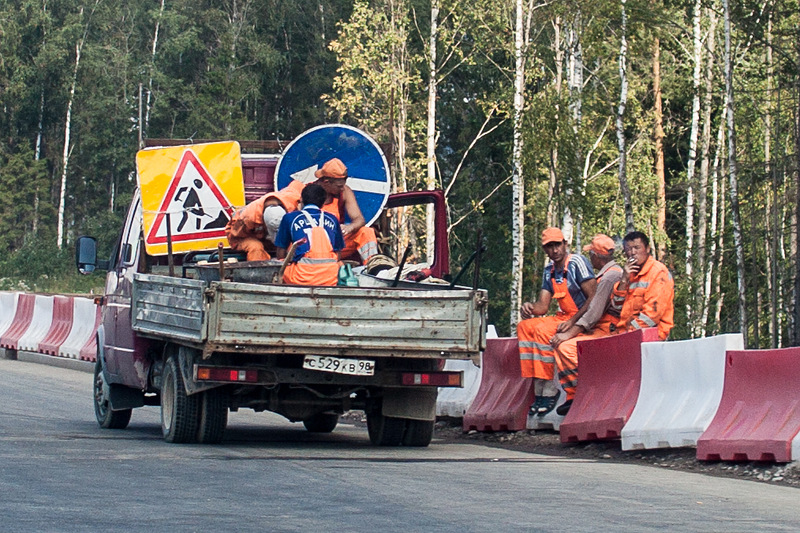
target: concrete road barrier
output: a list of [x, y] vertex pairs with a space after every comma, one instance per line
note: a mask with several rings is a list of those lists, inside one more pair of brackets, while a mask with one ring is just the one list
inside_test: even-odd
[[618, 438], [636, 403], [640, 387], [641, 373], [641, 343], [659, 340], [656, 327], [578, 342], [580, 380], [572, 407], [560, 426], [561, 442], [572, 442], [611, 439]]
[[61, 344], [65, 341], [73, 327], [74, 309], [73, 297], [57, 295], [53, 297], [52, 315], [50, 328], [44, 336], [39, 342], [37, 352], [45, 354], [58, 356]]
[[692, 340], [665, 342], [649, 342], [641, 344], [642, 358], [641, 385], [636, 405], [621, 433], [623, 450], [694, 446], [717, 412], [723, 389], [726, 352], [730, 350], [740, 350], [744, 348], [742, 334], [736, 333]]
[[797, 395], [800, 388], [800, 348], [795, 347], [783, 349], [727, 351], [725, 370], [725, 382], [719, 407], [714, 418], [697, 443], [697, 459], [705, 460], [789, 462], [800, 458], [800, 400]]
[[480, 431], [518, 431], [526, 428], [528, 410], [533, 400], [534, 393], [531, 378], [522, 378], [519, 357], [518, 341], [516, 337], [488, 339], [482, 362], [482, 375], [480, 387], [474, 401], [463, 417], [463, 431], [475, 430]]
[[18, 350], [22, 350], [34, 352], [38, 351], [38, 344], [47, 334], [52, 324], [53, 318], [53, 311], [54, 297], [47, 295], [35, 295], [35, 300], [33, 312], [30, 324], [18, 341]]
[[4, 334], [11, 324], [15, 316], [19, 294], [18, 292], [0, 292], [0, 338]]
[[67, 337], [59, 348], [58, 356], [76, 359], [80, 359], [80, 353], [82, 348], [94, 338], [96, 332], [100, 322], [100, 309], [91, 298], [75, 297], [73, 300], [73, 319], [72, 328]]

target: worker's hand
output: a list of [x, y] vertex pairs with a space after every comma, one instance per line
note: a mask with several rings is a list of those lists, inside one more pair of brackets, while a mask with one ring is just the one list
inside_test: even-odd
[[641, 269], [641, 265], [636, 264], [636, 260], [634, 256], [627, 259], [627, 260], [623, 269], [624, 273], [628, 279], [635, 277]]
[[352, 232], [352, 228], [351, 224], [344, 224], [340, 226], [342, 231], [343, 236], [346, 236]]
[[561, 343], [573, 337], [563, 332], [562, 332], [553, 336], [550, 340], [550, 344], [553, 348], [557, 348]]
[[532, 303], [526, 302], [522, 304], [520, 310], [520, 314], [523, 319], [528, 319], [534, 316], [533, 312], [534, 308]]
[[557, 331], [558, 333], [562, 333], [568, 331], [573, 326], [575, 321], [574, 318], [570, 318], [570, 319], [560, 323], [557, 326]]

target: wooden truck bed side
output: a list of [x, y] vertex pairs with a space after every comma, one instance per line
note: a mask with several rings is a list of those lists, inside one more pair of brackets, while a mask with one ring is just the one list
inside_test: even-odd
[[145, 335], [205, 344], [204, 352], [220, 351], [386, 357], [431, 357], [468, 358], [480, 352], [485, 344], [487, 295], [485, 291], [436, 289], [421, 290], [373, 288], [308, 287], [227, 282], [211, 282], [208, 289], [202, 281], [141, 274], [135, 276], [133, 329]]

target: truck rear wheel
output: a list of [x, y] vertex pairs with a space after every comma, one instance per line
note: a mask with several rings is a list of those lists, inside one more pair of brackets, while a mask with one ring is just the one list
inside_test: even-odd
[[426, 447], [430, 444], [433, 436], [435, 421], [407, 419], [405, 432], [402, 441], [403, 446]]
[[339, 420], [339, 415], [334, 413], [319, 413], [303, 421], [303, 423], [307, 431], [314, 433], [331, 433], [337, 425]]
[[386, 417], [382, 413], [379, 408], [367, 414], [367, 425], [369, 437], [372, 444], [378, 446], [399, 446], [402, 441], [406, 425], [406, 420], [401, 418]]
[[161, 419], [162, 435], [167, 442], [174, 443], [193, 443], [197, 438], [199, 422], [199, 400], [198, 395], [187, 396], [183, 378], [179, 369], [177, 357], [171, 355], [165, 362], [162, 379], [161, 402]]
[[132, 409], [128, 409], [113, 411], [106, 395], [104, 387], [105, 383], [102, 371], [102, 366], [99, 357], [95, 364], [94, 373], [93, 390], [94, 410], [97, 421], [101, 428], [112, 429], [125, 429], [128, 425], [132, 415]]
[[200, 394], [199, 409], [199, 419], [197, 437], [197, 442], [203, 444], [217, 444], [222, 441], [227, 423], [228, 409], [228, 399], [226, 394], [220, 389], [211, 389]]

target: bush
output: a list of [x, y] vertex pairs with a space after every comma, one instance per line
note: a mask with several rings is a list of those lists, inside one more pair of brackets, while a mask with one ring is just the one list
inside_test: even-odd
[[12, 252], [6, 258], [0, 259], [0, 290], [70, 294], [71, 293], [101, 293], [104, 285], [104, 273], [98, 273], [87, 276], [80, 275], [75, 267], [74, 250], [70, 248], [59, 249], [55, 244], [33, 241]]

